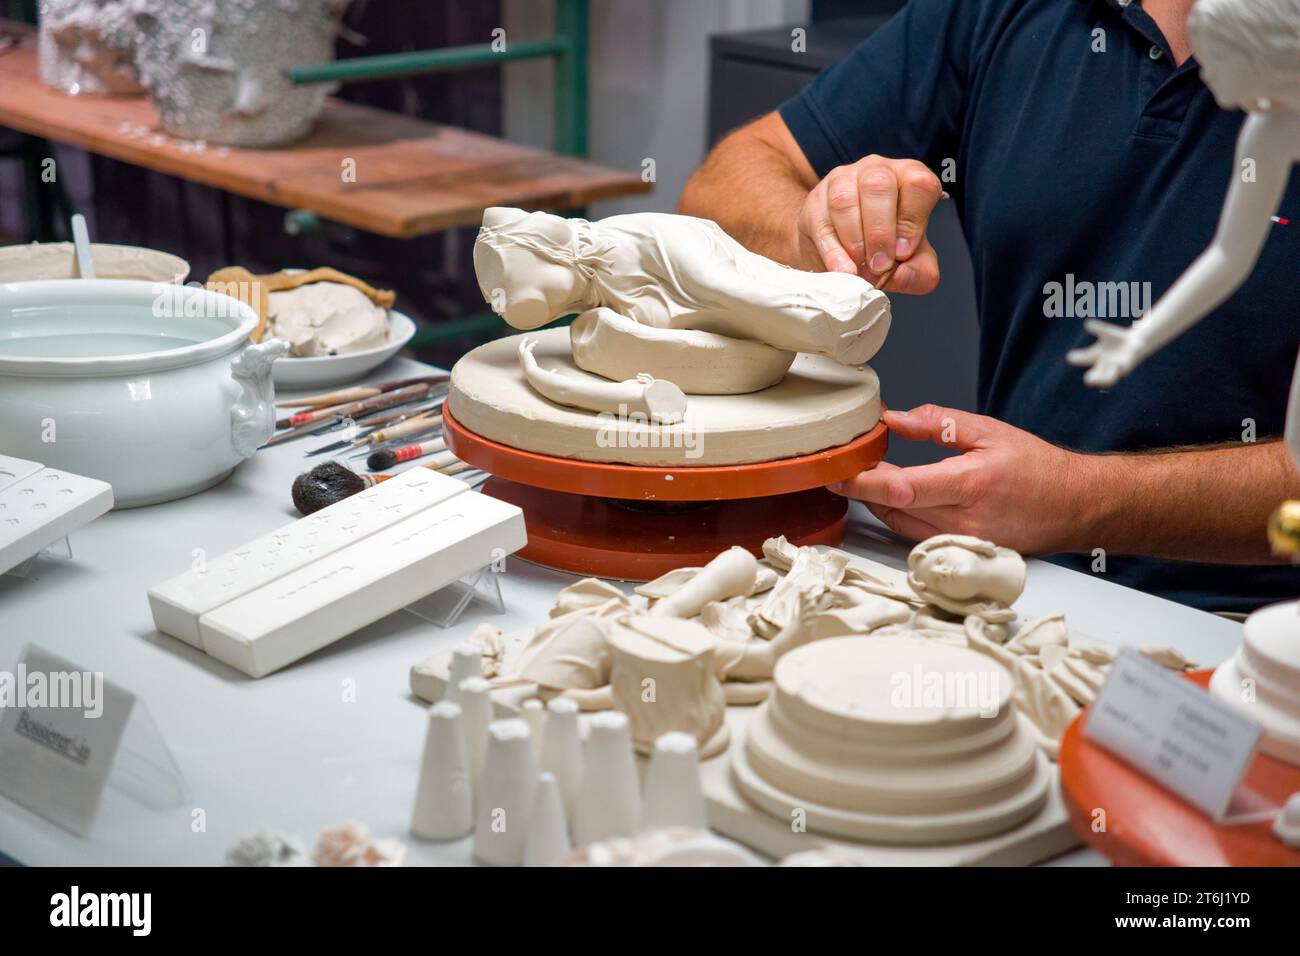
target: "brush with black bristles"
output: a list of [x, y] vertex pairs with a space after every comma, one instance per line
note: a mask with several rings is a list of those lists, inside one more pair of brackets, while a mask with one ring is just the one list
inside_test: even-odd
[[337, 462], [328, 461], [314, 467], [311, 471], [299, 475], [293, 482], [291, 494], [294, 505], [304, 515], [309, 515], [366, 489], [390, 477], [385, 475], [359, 475]]

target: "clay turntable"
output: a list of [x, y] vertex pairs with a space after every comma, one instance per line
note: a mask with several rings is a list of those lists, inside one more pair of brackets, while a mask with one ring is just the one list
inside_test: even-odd
[[[763, 540], [783, 533], [794, 544], [838, 544], [843, 538], [847, 501], [822, 487], [875, 466], [884, 456], [888, 437], [880, 413], [878, 379], [870, 369], [846, 367], [819, 356], [800, 354], [780, 384], [750, 396], [691, 396], [692, 415], [682, 429], [620, 419], [602, 420], [588, 412], [551, 405], [529, 388], [516, 359], [517, 335], [480, 346], [456, 364], [444, 413], [444, 433], [448, 448], [463, 460], [493, 475], [482, 490], [525, 510], [529, 542], [519, 555], [542, 565], [580, 574], [643, 581], [683, 566], [701, 566], [734, 543], [760, 556]], [[586, 374], [573, 365], [567, 328], [536, 333], [539, 361], [574, 376]], [[826, 430], [828, 421], [839, 440], [830, 448], [807, 447], [811, 424]], [[547, 452], [553, 448], [580, 449], [567, 457]], [[682, 436], [679, 447], [663, 447], [675, 433]], [[742, 417], [733, 412], [741, 399], [748, 400]]]
[[[473, 256], [482, 295], [509, 325], [524, 332], [479, 346], [456, 363], [444, 412], [444, 437], [450, 452], [492, 475], [483, 491], [524, 509], [530, 542], [519, 554], [542, 565], [586, 575], [644, 581], [680, 567], [702, 565], [733, 544], [760, 555], [763, 541], [782, 534], [797, 545], [840, 543], [847, 503], [823, 487], [877, 465], [886, 449], [878, 376], [865, 364], [883, 344], [890, 322], [888, 297], [856, 275], [796, 271], [747, 250], [709, 220], [650, 213], [610, 217], [597, 223], [495, 207], [486, 211]], [[571, 328], [540, 328], [569, 313], [578, 315]]]

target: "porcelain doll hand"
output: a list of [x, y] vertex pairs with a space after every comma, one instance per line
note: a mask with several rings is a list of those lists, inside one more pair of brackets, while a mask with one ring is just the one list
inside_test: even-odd
[[1097, 336], [1096, 341], [1088, 346], [1070, 351], [1067, 355], [1067, 361], [1072, 365], [1089, 368], [1084, 377], [1085, 384], [1099, 388], [1107, 388], [1113, 386], [1132, 371], [1146, 356], [1144, 337], [1139, 326], [1122, 326], [1095, 320], [1089, 320], [1085, 322], [1085, 330]]

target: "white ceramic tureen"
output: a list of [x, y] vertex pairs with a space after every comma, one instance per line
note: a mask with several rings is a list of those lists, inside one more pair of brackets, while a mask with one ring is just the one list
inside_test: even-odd
[[248, 306], [228, 296], [197, 287], [144, 281], [74, 279], [0, 283], [0, 452], [111, 483], [118, 508], [145, 505], [187, 496], [216, 484], [267, 440], [274, 428], [274, 397], [270, 366], [288, 347], [277, 341], [249, 344], [258, 317]]

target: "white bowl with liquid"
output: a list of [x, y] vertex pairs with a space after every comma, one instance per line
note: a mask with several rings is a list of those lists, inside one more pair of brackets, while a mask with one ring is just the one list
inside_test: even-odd
[[274, 428], [272, 361], [287, 348], [279, 341], [249, 344], [258, 318], [250, 307], [226, 295], [197, 287], [143, 281], [74, 279], [0, 283], [0, 453], [107, 481], [113, 486], [116, 507], [141, 506], [183, 497], [216, 484], [268, 439]]

